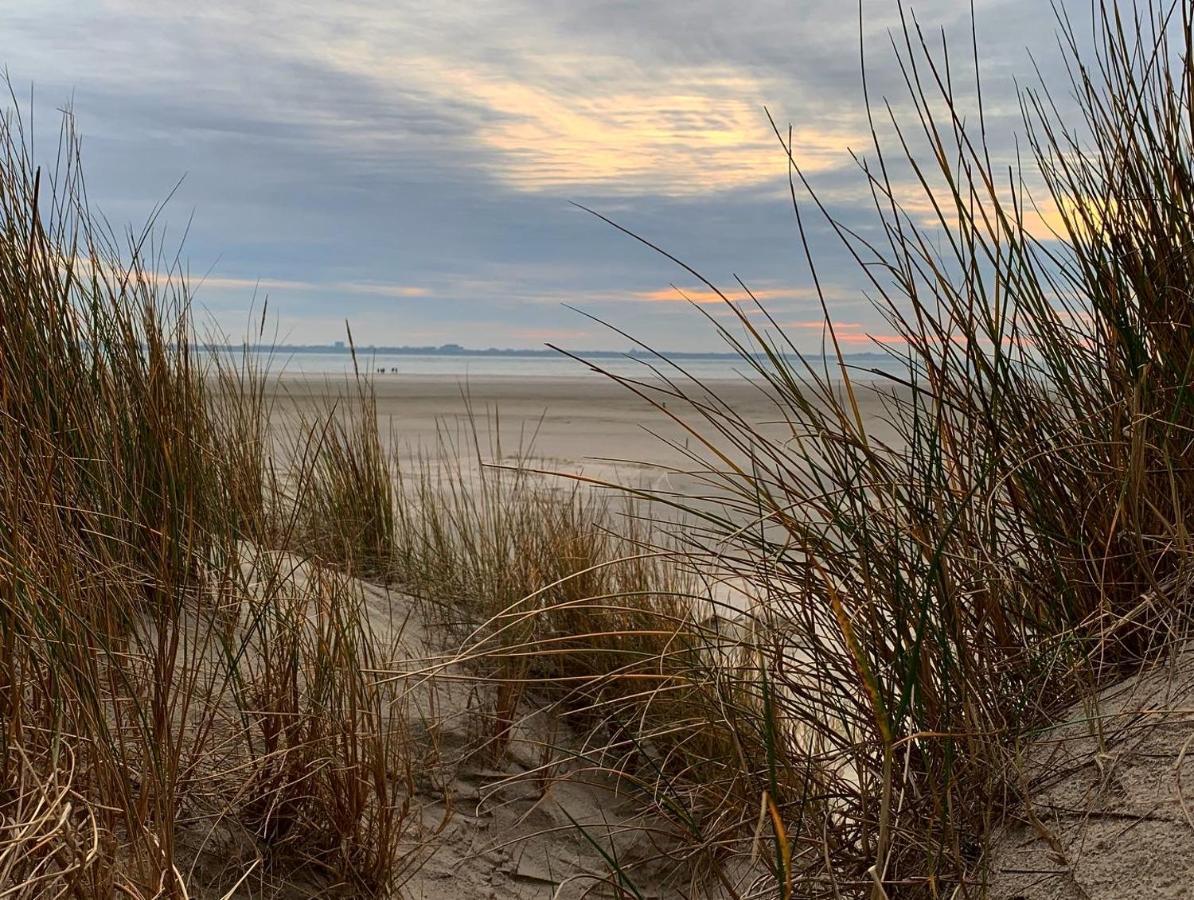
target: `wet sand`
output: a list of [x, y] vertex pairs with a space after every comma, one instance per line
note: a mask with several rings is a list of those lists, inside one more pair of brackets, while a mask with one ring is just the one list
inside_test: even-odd
[[[475, 456], [471, 423], [476, 423], [477, 439], [486, 462], [512, 462], [521, 454], [537, 467], [612, 480], [641, 477], [654, 484], [669, 469], [689, 471], [695, 466], [684, 450], [696, 451], [700, 443], [684, 426], [708, 434], [709, 428], [688, 405], [668, 400], [666, 413], [623, 386], [596, 374], [568, 377], [474, 377], [377, 375], [373, 381], [381, 430], [401, 456], [445, 457], [465, 453]], [[331, 399], [346, 397], [352, 389], [340, 377], [281, 375], [276, 388], [281, 403], [274, 424], [282, 428], [297, 415], [315, 416]], [[707, 383], [741, 417], [769, 435], [782, 439], [791, 433], [775, 403], [754, 385], [738, 379]], [[863, 414], [874, 436], [890, 440], [891, 430], [882, 420], [882, 401], [874, 388], [861, 387], [858, 394]]]

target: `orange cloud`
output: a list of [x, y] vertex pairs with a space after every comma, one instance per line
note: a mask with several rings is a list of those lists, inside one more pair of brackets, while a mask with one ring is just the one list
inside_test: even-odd
[[815, 299], [815, 292], [809, 289], [793, 288], [752, 289], [750, 295], [743, 291], [726, 290], [720, 294], [707, 288], [669, 287], [648, 291], [633, 292], [632, 296], [637, 299], [655, 302], [692, 302], [698, 304], [715, 304], [724, 303], [726, 299], [735, 302], [751, 300], [751, 296], [760, 301], [783, 299], [797, 299], [802, 300]]
[[[1075, 227], [1081, 236], [1099, 228], [1110, 211], [1094, 200], [1063, 198], [1061, 207], [1038, 182], [1031, 191], [1033, 203], [1021, 202], [1019, 213], [1023, 229], [1028, 236], [1041, 241], [1068, 240], [1067, 222]], [[945, 186], [939, 184], [927, 190], [922, 184], [908, 181], [894, 185], [893, 189], [901, 211], [922, 229], [939, 229], [943, 225], [956, 233], [966, 228], [959, 216], [955, 199]], [[989, 197], [983, 196], [972, 211], [978, 227], [989, 242], [994, 239], [986, 232], [993, 228], [1002, 229]], [[1004, 212], [1010, 218], [1016, 210], [1008, 198], [1003, 195]], [[983, 218], [984, 209], [990, 221]]]
[[[761, 95], [756, 85], [715, 81], [697, 86], [692, 94], [617, 93], [587, 98], [577, 105], [571, 99], [535, 92], [534, 99], [524, 106], [528, 89], [521, 85], [491, 86], [482, 94], [499, 111], [522, 114], [489, 131], [483, 140], [503, 153], [502, 175], [517, 188], [533, 190], [600, 184], [605, 189], [661, 192], [674, 196], [745, 187], [784, 178], [786, 164], [766, 126], [761, 110]], [[808, 171], [817, 171], [841, 162], [849, 138], [807, 129], [796, 137], [798, 151]]]
[[193, 279], [191, 285], [199, 289], [229, 290], [301, 291], [305, 292], [316, 291], [335, 293], [389, 297], [423, 297], [431, 295], [431, 290], [422, 287], [407, 285], [372, 282], [319, 282], [263, 278], [259, 279], [232, 277], [209, 276], [201, 279]]
[[[865, 332], [863, 323], [853, 322], [833, 322], [834, 333], [839, 344], [855, 346], [880, 344], [885, 345], [902, 345], [908, 343], [901, 335]], [[782, 328], [795, 330], [821, 331], [827, 329], [824, 320], [804, 320], [781, 323]]]
[[[689, 195], [749, 186], [784, 178], [788, 167], [761, 109], [768, 92], [756, 79], [734, 72], [700, 71], [678, 73], [672, 84], [625, 87], [572, 95], [556, 89], [551, 82], [537, 84], [496, 78], [490, 73], [454, 70], [445, 74], [449, 84], [501, 115], [477, 135], [483, 143], [500, 152], [496, 172], [513, 186], [528, 191], [596, 185], [605, 190]], [[841, 164], [853, 135], [809, 127], [794, 134], [797, 157], [810, 173]]]
[[[645, 80], [628, 76], [624, 58], [580, 53], [572, 48], [537, 47], [533, 58], [461, 64], [460, 59], [428, 54], [417, 55], [364, 41], [327, 44], [320, 50], [327, 62], [401, 95], [416, 92], [452, 104], [468, 103], [489, 112], [468, 139], [489, 152], [476, 163], [515, 189], [530, 192], [599, 186], [604, 193], [643, 193], [685, 196], [786, 181], [788, 164], [763, 111], [764, 102], [782, 94], [788, 86], [730, 66], [700, 65], [670, 67], [663, 79]], [[856, 123], [801, 127], [794, 132], [794, 156], [810, 174], [848, 163], [847, 147], [863, 143]]]
[[908, 342], [901, 336], [893, 334], [851, 333], [837, 333], [837, 339], [840, 344], [851, 345], [904, 345]]

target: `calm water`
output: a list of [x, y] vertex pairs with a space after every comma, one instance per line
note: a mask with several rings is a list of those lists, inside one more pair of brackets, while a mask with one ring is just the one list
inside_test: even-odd
[[[475, 355], [443, 355], [389, 354], [358, 351], [358, 363], [363, 373], [375, 374], [420, 375], [468, 377], [536, 377], [551, 378], [582, 377], [593, 374], [585, 364], [563, 356]], [[339, 374], [351, 371], [352, 362], [350, 354], [340, 353], [277, 350], [272, 355], [271, 371], [304, 374]], [[738, 377], [750, 367], [741, 359], [696, 358], [678, 360], [678, 364], [694, 377], [704, 380]], [[652, 374], [642, 360], [616, 357], [595, 359], [594, 365], [619, 375], [646, 378]], [[896, 373], [899, 367], [890, 360], [873, 356], [850, 361], [862, 378], [866, 370], [875, 369], [889, 373]]]

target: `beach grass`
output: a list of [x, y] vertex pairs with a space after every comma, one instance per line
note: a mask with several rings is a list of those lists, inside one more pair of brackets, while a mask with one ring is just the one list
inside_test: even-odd
[[[1192, 337], [1189, 299], [1191, 218], [1191, 4], [1140, 4], [1129, 18], [1116, 4], [1095, 5], [1092, 42], [1060, 12], [1061, 45], [1071, 76], [1071, 108], [1046, 84], [1022, 93], [1030, 156], [1020, 169], [993, 162], [978, 86], [959, 84], [960, 59], [907, 13], [894, 43], [913, 112], [905, 119], [875, 103], [875, 145], [857, 159], [875, 203], [875, 226], [866, 232], [837, 218], [799, 165], [788, 133], [775, 129], [790, 162], [794, 214], [801, 236], [813, 215], [830, 225], [853, 257], [894, 337], [884, 344], [907, 377], [851, 373], [824, 296], [825, 361], [803, 358], [761, 304], [733, 302], [695, 268], [675, 260], [736, 313], [733, 327], [708, 319], [771, 397], [784, 432], [779, 437], [746, 420], [679, 364], [656, 361], [668, 380], [617, 378], [688, 432], [710, 490], [726, 498], [719, 508], [660, 495], [687, 515], [690, 563], [749, 586], [740, 666], [721, 680], [717, 706], [741, 753], [686, 761], [702, 781], [658, 780], [661, 814], [685, 803], [684, 823], [716, 821], [720, 830], [704, 839], [732, 860], [756, 859], [762, 835], [772, 843], [771, 892], [781, 896], [983, 896], [992, 831], [1005, 816], [1021, 814], [1026, 789], [1015, 763], [1020, 742], [1073, 702], [1155, 660], [1188, 637], [1192, 593], [1188, 520], [1194, 488], [1190, 470]], [[863, 391], [879, 391], [893, 438], [881, 439], [859, 411]], [[893, 172], [912, 175], [912, 194]], [[806, 259], [819, 290], [817, 259]]]
[[[1191, 572], [1192, 284], [1194, 5], [1184, 0], [1122, 17], [1113, 3], [1096, 8], [1093, 46], [1060, 14], [1073, 108], [1044, 86], [1022, 92], [1029, 161], [1018, 170], [993, 161], [980, 98], [908, 13], [894, 43], [914, 112], [907, 120], [874, 105], [875, 143], [858, 162], [875, 203], [875, 228], [865, 234], [834, 217], [778, 126], [798, 229], [819, 215], [853, 256], [896, 340], [884, 345], [907, 373], [867, 383], [848, 367], [824, 296], [826, 360], [802, 356], [761, 304], [726, 302], [735, 320], [708, 318], [772, 402], [783, 433], [746, 419], [709, 386], [661, 356], [650, 379], [610, 374], [686, 433], [701, 498], [532, 472], [527, 447], [482, 446], [477, 427], [441, 436], [447, 451], [410, 461], [384, 433], [369, 380], [356, 371], [338, 398], [276, 439], [272, 375], [251, 360], [209, 359], [195, 333], [184, 271], [147, 230], [115, 236], [88, 211], [69, 117], [57, 160], [39, 168], [15, 114], [0, 129], [0, 797], [0, 883], [16, 896], [347, 895], [392, 896], [417, 864], [424, 835], [411, 804], [415, 768], [435, 764], [410, 736], [395, 635], [370, 616], [364, 581], [402, 590], [452, 645], [451, 665], [493, 688], [479, 751], [500, 759], [521, 709], [544, 704], [585, 736], [571, 751], [587, 772], [612, 776], [637, 799], [673, 868], [739, 897], [983, 897], [991, 834], [1028, 796], [1015, 761], [1022, 743], [1074, 701], [1153, 662], [1189, 636]], [[860, 414], [861, 392], [879, 392], [888, 439]], [[611, 858], [610, 888], [635, 896], [635, 869]]]
[[316, 558], [299, 564], [270, 552], [292, 524], [271, 512], [272, 475], [265, 450], [261, 372], [211, 368], [194, 335], [187, 284], [177, 263], [154, 244], [154, 231], [115, 236], [87, 208], [74, 135], [67, 117], [58, 159], [43, 168], [32, 161], [19, 117], [10, 113], [0, 125], [0, 443], [4, 472], [0, 489], [0, 809], [0, 882], [8, 896], [185, 896], [202, 886], [218, 893], [251, 885], [262, 894], [296, 877], [324, 887], [347, 883], [365, 893], [387, 893], [404, 872], [397, 850], [411, 819], [403, 803], [404, 723], [387, 688], [366, 674], [382, 649], [351, 582]]

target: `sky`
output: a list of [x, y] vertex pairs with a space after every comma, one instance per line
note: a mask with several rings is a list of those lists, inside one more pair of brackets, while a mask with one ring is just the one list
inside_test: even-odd
[[[39, 152], [51, 158], [59, 108], [72, 107], [80, 134], [90, 200], [113, 224], [143, 224], [159, 201], [171, 197], [159, 221], [167, 243], [186, 237], [183, 253], [200, 317], [238, 339], [267, 295], [280, 341], [323, 344], [344, 338], [346, 319], [358, 344], [592, 348], [625, 347], [628, 341], [572, 308], [609, 323], [656, 347], [677, 350], [723, 350], [710, 324], [684, 297], [719, 319], [727, 315], [686, 271], [574, 205], [588, 206], [659, 245], [729, 291], [741, 276], [803, 350], [821, 346], [820, 309], [795, 230], [785, 155], [766, 117], [793, 129], [795, 156], [835, 215], [864, 232], [875, 225], [864, 180], [849, 152], [869, 150], [859, 53], [860, 9], [849, 0], [608, 0], [491, 0], [487, 2], [372, 2], [0, 0], [0, 55], [24, 116], [32, 112]], [[988, 127], [997, 150], [1009, 152], [1021, 124], [1015, 84], [1060, 80], [1053, 11], [1045, 0], [976, 0], [974, 11]], [[866, 299], [859, 274], [823, 223], [810, 220], [810, 240], [832, 313], [851, 349], [866, 350], [887, 328]], [[863, 0], [860, 18], [873, 106], [887, 98], [902, 116], [909, 112], [888, 34], [899, 18], [894, 0]], [[943, 28], [970, 84], [970, 8], [958, 0], [927, 0], [909, 5], [927, 31]]]

